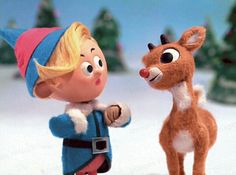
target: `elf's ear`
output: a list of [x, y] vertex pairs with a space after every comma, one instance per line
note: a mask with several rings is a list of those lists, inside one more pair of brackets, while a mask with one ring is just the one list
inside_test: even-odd
[[39, 83], [35, 86], [34, 91], [35, 96], [41, 98], [48, 98], [52, 93], [52, 92], [50, 88], [46, 82], [45, 81], [40, 83]]
[[201, 47], [205, 39], [206, 31], [207, 30], [203, 27], [192, 27], [183, 33], [183, 34], [178, 42], [180, 45], [184, 47], [191, 52], [192, 52], [197, 49]]

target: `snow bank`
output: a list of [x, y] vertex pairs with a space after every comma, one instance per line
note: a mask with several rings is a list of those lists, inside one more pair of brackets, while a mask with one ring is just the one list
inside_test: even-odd
[[[61, 148], [62, 140], [52, 136], [48, 128], [48, 121], [51, 116], [62, 113], [64, 109], [64, 103], [55, 101], [41, 101], [30, 97], [27, 92], [25, 84], [23, 80], [13, 81], [12, 77], [17, 68], [14, 67], [0, 67], [0, 169], [0, 174], [9, 175], [61, 175]], [[114, 74], [110, 74], [107, 86], [103, 94], [99, 97], [99, 101], [107, 103], [115, 101], [122, 101], [127, 103], [130, 107], [132, 111], [132, 121], [131, 125], [124, 129], [110, 129], [110, 133], [113, 147], [113, 165], [109, 175], [168, 175], [165, 159], [165, 156], [158, 142], [158, 135], [163, 121], [170, 111], [172, 103], [172, 96], [167, 92], [156, 91], [152, 89], [138, 76], [137, 71], [127, 74], [120, 75]], [[216, 119], [219, 127], [218, 139], [215, 145], [210, 151], [208, 156], [206, 169], [208, 175], [236, 175], [236, 123], [236, 106], [225, 106], [211, 102], [209, 102], [204, 106], [212, 112]], [[195, 77], [194, 82], [198, 84], [202, 84], [209, 89], [209, 81], [213, 76], [207, 72], [198, 72]], [[193, 154], [188, 154], [185, 161], [186, 170], [186, 174], [191, 174], [192, 162]]]

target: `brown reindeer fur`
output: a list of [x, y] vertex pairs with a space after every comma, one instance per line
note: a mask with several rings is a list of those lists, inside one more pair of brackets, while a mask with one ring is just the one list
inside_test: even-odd
[[[145, 77], [151, 87], [162, 90], [169, 90], [173, 96], [173, 106], [171, 112], [164, 122], [159, 138], [160, 143], [166, 155], [168, 168], [170, 175], [184, 175], [184, 157], [187, 152], [194, 151], [193, 175], [205, 175], [205, 163], [208, 151], [215, 141], [217, 133], [217, 125], [211, 113], [204, 109], [199, 107], [198, 103], [200, 96], [200, 91], [194, 90], [192, 83], [192, 79], [195, 67], [194, 60], [192, 52], [197, 49], [203, 44], [205, 37], [205, 28], [201, 27], [194, 27], [184, 32], [179, 41], [165, 44], [157, 46], [151, 50], [148, 54], [144, 56], [143, 61], [147, 69], [150, 73], [152, 68], [157, 68], [162, 72], [162, 76], [159, 81], [152, 83], [150, 79], [151, 73], [149, 77]], [[179, 58], [175, 61], [168, 63], [161, 62], [161, 56], [166, 49], [173, 48], [179, 52]]]

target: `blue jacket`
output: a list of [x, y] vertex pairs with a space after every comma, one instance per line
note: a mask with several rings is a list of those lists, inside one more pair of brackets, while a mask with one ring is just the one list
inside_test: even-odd
[[[98, 171], [99, 172], [106, 172], [110, 169], [111, 165], [112, 154], [110, 141], [108, 128], [104, 121], [103, 112], [96, 110], [92, 111], [87, 117], [88, 124], [88, 128], [85, 134], [81, 133], [77, 134], [74, 128], [74, 124], [69, 115], [65, 113], [56, 117], [51, 118], [49, 125], [51, 131], [54, 136], [62, 138], [77, 139], [79, 140], [90, 141], [95, 137], [109, 137], [109, 152], [105, 153], [104, 154], [106, 161]], [[91, 149], [85, 148], [75, 148], [63, 145], [62, 155], [63, 171], [63, 175], [72, 175], [82, 169], [91, 162], [94, 157]], [[126, 126], [130, 121], [124, 125], [122, 126]]]

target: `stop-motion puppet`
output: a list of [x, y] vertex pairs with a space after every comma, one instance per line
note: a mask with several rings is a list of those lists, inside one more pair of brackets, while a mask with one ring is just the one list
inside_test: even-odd
[[217, 133], [217, 126], [212, 114], [199, 105], [203, 98], [203, 92], [201, 86], [192, 86], [192, 80], [195, 68], [194, 60], [192, 53], [203, 44], [205, 37], [205, 28], [201, 27], [194, 27], [184, 32], [179, 41], [173, 42], [169, 42], [165, 35], [161, 35], [161, 45], [156, 46], [150, 43], [148, 45], [150, 52], [144, 56], [143, 61], [145, 68], [140, 71], [140, 75], [144, 78], [151, 87], [162, 90], [167, 90], [172, 93], [173, 99], [173, 106], [171, 112], [164, 122], [160, 135], [160, 143], [166, 155], [168, 168], [170, 175], [184, 175], [184, 157], [186, 153], [194, 151], [194, 156], [193, 175], [205, 175], [205, 164], [207, 156], [209, 150], [215, 142]]
[[25, 79], [30, 95], [36, 97], [44, 99], [49, 98], [68, 102], [64, 113], [50, 119], [49, 126], [53, 135], [64, 139], [63, 144], [62, 158], [63, 166], [63, 174], [68, 175], [82, 175], [87, 174], [94, 175], [98, 172], [107, 172], [111, 166], [111, 147], [108, 130], [108, 126], [117, 127], [124, 127], [131, 121], [130, 110], [125, 104], [117, 103], [108, 106], [100, 104], [96, 99], [101, 93], [104, 88], [107, 78], [107, 67], [105, 58], [97, 43], [91, 36], [89, 30], [82, 24], [76, 22], [66, 29], [56, 28], [35, 28], [27, 30], [23, 30], [9, 29], [0, 31], [0, 36], [8, 42], [14, 49], [17, 60], [18, 67], [21, 74]]

